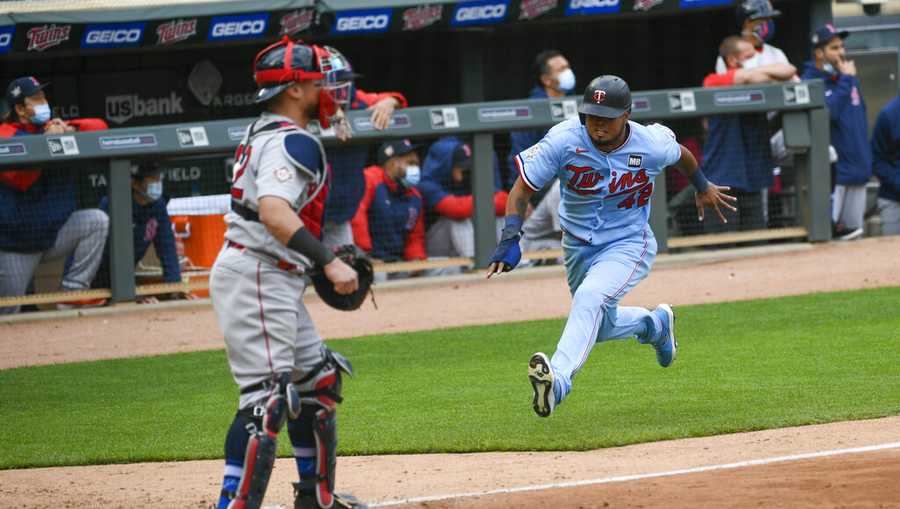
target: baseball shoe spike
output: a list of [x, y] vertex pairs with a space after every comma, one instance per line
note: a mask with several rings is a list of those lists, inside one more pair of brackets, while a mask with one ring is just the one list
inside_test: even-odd
[[544, 353], [538, 352], [530, 358], [528, 369], [528, 376], [534, 393], [533, 402], [533, 408], [536, 414], [541, 417], [548, 417], [555, 407], [556, 402], [553, 388], [554, 380], [554, 374], [548, 358]]

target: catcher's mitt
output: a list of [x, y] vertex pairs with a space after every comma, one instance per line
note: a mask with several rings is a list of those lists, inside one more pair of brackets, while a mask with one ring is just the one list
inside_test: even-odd
[[319, 297], [327, 304], [336, 309], [347, 311], [355, 310], [360, 307], [371, 290], [374, 279], [374, 272], [371, 260], [364, 252], [354, 245], [348, 244], [335, 249], [334, 254], [358, 273], [358, 289], [351, 294], [338, 294], [335, 290], [333, 283], [326, 277], [323, 266], [316, 266], [310, 273], [310, 278]]

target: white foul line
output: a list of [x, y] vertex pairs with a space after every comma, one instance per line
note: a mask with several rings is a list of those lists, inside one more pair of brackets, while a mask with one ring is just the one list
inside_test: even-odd
[[674, 470], [662, 472], [628, 475], [566, 482], [495, 489], [486, 491], [416, 497], [405, 499], [390, 500], [372, 504], [368, 507], [384, 507], [423, 502], [428, 502], [459, 498], [473, 497], [562, 488], [630, 481], [653, 478], [698, 473], [737, 468], [842, 455], [877, 451], [900, 448], [900, 442], [888, 443], [861, 447], [841, 449], [768, 458]]

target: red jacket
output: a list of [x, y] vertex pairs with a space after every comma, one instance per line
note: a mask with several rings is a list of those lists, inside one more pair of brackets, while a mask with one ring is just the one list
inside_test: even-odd
[[[22, 192], [26, 191], [41, 177], [41, 170], [12, 170], [0, 172], [0, 183]], [[34, 134], [41, 134], [40, 128], [33, 124], [23, 124], [15, 122], [0, 123], [0, 138], [9, 138], [17, 135]], [[66, 122], [78, 131], [106, 130], [108, 126], [104, 120], [97, 118], [86, 118], [82, 119], [73, 119]]]
[[424, 210], [422, 196], [416, 188], [404, 188], [388, 177], [384, 169], [378, 166], [370, 166], [364, 170], [365, 184], [365, 193], [351, 222], [355, 244], [369, 253], [375, 258], [389, 262], [403, 260], [426, 260]]

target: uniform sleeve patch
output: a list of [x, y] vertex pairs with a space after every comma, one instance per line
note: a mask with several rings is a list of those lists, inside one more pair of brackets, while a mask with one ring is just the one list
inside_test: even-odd
[[292, 176], [292, 171], [285, 167], [282, 167], [275, 171], [275, 175], [276, 179], [280, 182], [285, 183], [291, 180]]

